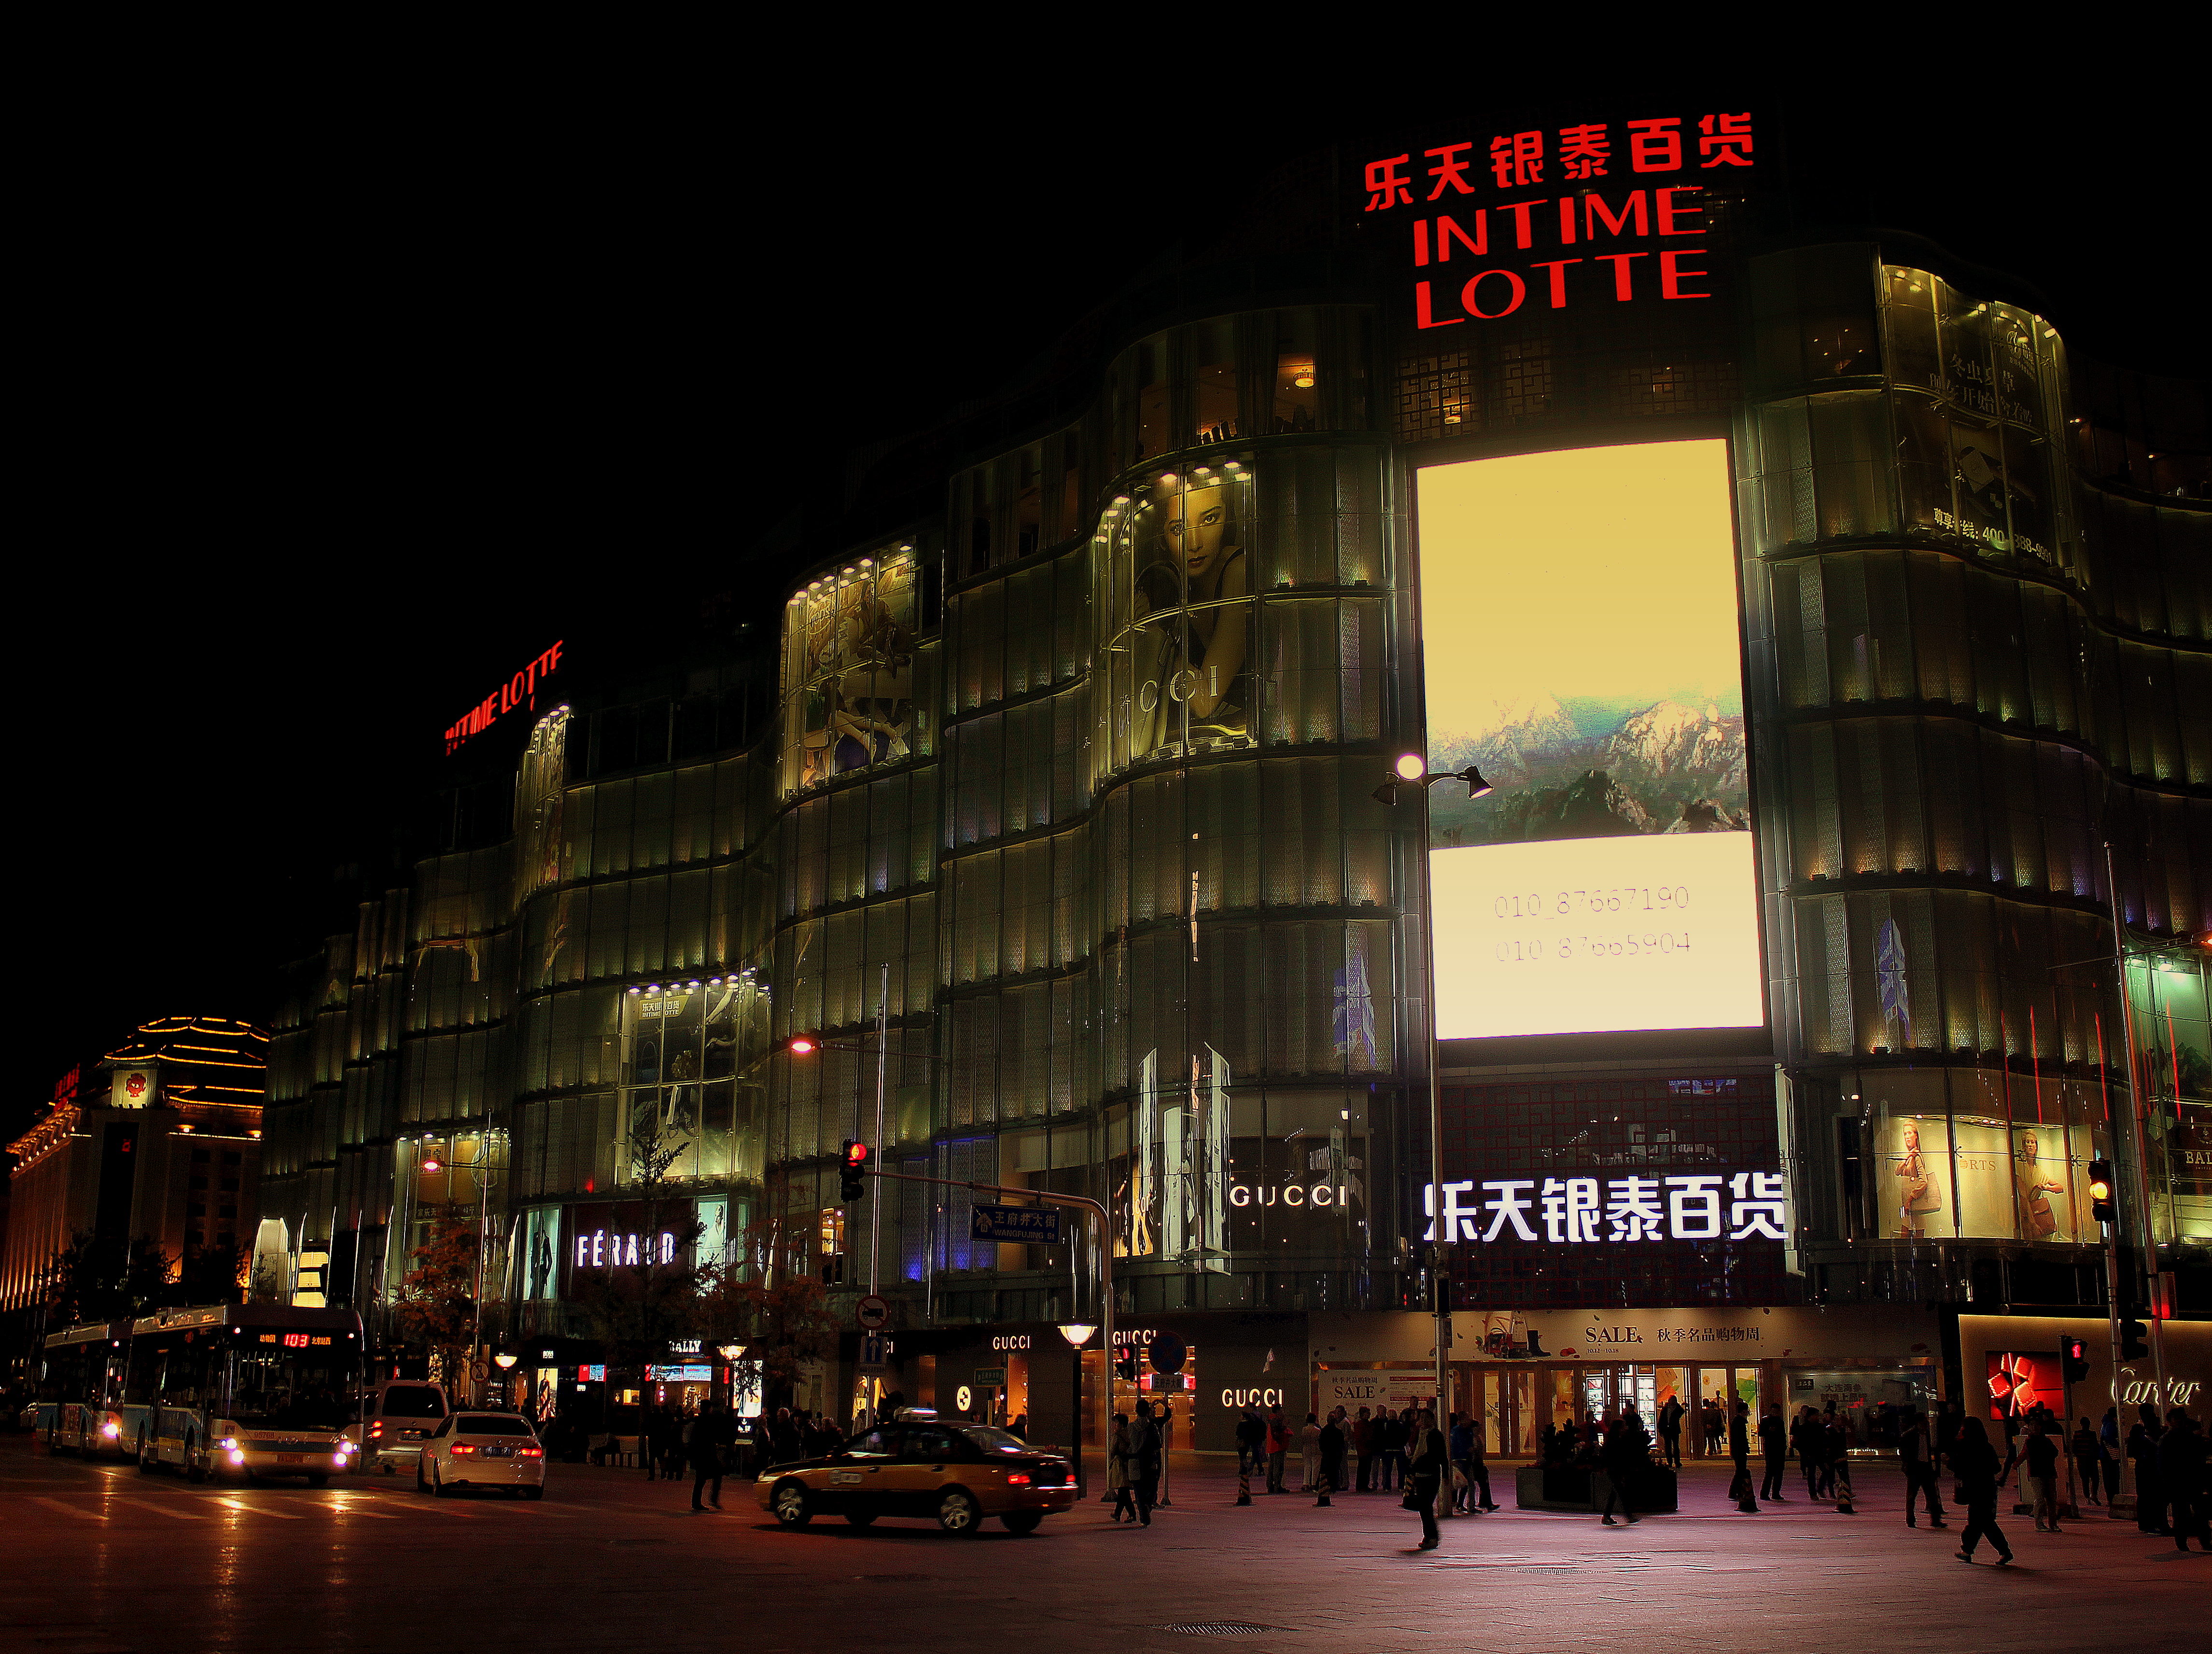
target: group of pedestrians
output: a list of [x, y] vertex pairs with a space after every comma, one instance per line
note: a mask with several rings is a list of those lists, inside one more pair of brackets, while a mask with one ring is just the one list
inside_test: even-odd
[[1141, 1398], [1134, 1403], [1133, 1415], [1115, 1414], [1109, 1451], [1108, 1482], [1115, 1500], [1110, 1520], [1151, 1526], [1165, 1450], [1162, 1426], [1165, 1420], [1154, 1418], [1152, 1404]]

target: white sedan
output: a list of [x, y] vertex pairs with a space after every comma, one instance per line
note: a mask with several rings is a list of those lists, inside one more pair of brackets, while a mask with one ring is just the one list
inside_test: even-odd
[[545, 1452], [527, 1418], [511, 1413], [460, 1412], [447, 1416], [422, 1445], [417, 1469], [417, 1487], [443, 1498], [453, 1487], [497, 1487], [516, 1492], [529, 1500], [543, 1498], [545, 1475]]

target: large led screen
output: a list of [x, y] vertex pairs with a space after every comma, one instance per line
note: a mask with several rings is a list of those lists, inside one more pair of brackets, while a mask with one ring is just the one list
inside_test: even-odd
[[1431, 856], [1437, 972], [1437, 1034], [1444, 1039], [1763, 1025], [1762, 968], [1743, 711], [1735, 553], [1726, 444], [1709, 440], [1630, 445], [1479, 460], [1424, 468], [1418, 480], [1420, 588], [1431, 770], [1480, 769], [1496, 791], [1474, 801], [1450, 781], [1431, 788]]

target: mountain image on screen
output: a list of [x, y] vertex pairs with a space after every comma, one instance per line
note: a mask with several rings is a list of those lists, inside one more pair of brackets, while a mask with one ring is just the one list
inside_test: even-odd
[[1483, 707], [1431, 708], [1431, 768], [1455, 772], [1475, 764], [1498, 791], [1483, 799], [1468, 800], [1441, 783], [1431, 793], [1431, 844], [1447, 847], [1631, 835], [1749, 830], [1749, 800], [1743, 717], [1735, 698], [1680, 689], [1626, 700], [1565, 700], [1541, 694]]

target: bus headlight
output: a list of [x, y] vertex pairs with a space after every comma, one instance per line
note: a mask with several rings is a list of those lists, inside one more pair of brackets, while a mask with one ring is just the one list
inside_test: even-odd
[[101, 1433], [104, 1438], [112, 1440], [118, 1439], [120, 1433], [120, 1427], [118, 1423], [112, 1419], [102, 1424]]
[[343, 1451], [333, 1454], [333, 1463], [335, 1467], [342, 1469], [346, 1467], [347, 1460], [347, 1456]]
[[235, 1438], [230, 1437], [226, 1437], [220, 1442], [219, 1445], [225, 1450], [236, 1450], [239, 1445]]
[[245, 1463], [246, 1457], [242, 1451], [233, 1450], [230, 1454], [230, 1458], [234, 1465], [241, 1466]]

